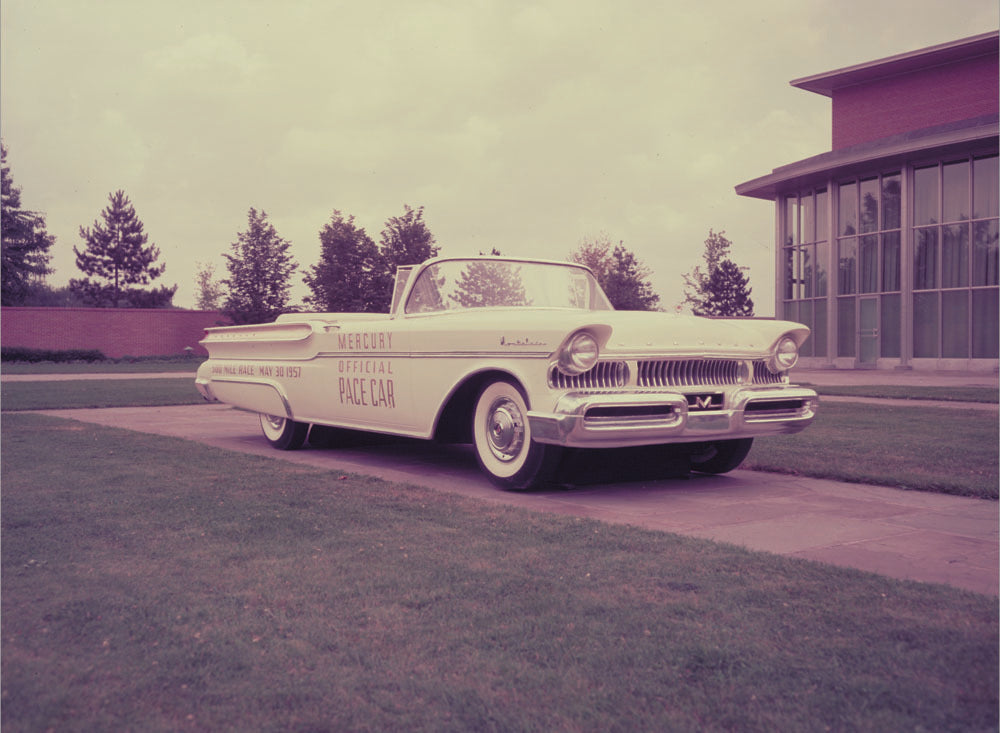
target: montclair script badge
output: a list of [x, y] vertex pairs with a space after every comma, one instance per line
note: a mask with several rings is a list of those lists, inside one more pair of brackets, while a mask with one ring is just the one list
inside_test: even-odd
[[519, 338], [511, 339], [505, 336], [500, 336], [500, 346], [545, 346], [545, 342], [536, 341], [529, 338]]

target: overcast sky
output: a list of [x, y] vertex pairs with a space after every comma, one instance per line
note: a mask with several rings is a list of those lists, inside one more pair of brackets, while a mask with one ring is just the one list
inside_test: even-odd
[[225, 276], [224, 252], [246, 226], [249, 207], [264, 210], [297, 259], [294, 298], [302, 296], [301, 272], [319, 259], [318, 233], [336, 209], [353, 216], [377, 242], [385, 220], [419, 206], [444, 255], [474, 254], [497, 246], [504, 254], [564, 259], [586, 238], [621, 240], [653, 270], [653, 284], [668, 309], [682, 300], [682, 275], [699, 263], [709, 229], [727, 232], [737, 264], [748, 266], [758, 315], [773, 315], [773, 205], [735, 195], [734, 186], [785, 164], [830, 150], [830, 100], [789, 86], [788, 81], [997, 29], [997, 0], [789, 0], [717, 1], [593, 0], [330, 1], [318, 0], [4, 0], [0, 6], [0, 130], [23, 207], [45, 213], [49, 233], [55, 235], [53, 286], [80, 276], [71, 248], [84, 245], [77, 230], [92, 224], [117, 188], [126, 191], [167, 269], [157, 284], [178, 284], [174, 305], [193, 307], [197, 263], [212, 263]]

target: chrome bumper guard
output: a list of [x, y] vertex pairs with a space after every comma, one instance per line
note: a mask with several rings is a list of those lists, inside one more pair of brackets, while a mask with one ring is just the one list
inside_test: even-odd
[[[742, 438], [799, 432], [811, 423], [817, 412], [819, 401], [815, 390], [797, 387], [747, 387], [727, 390], [707, 388], [704, 394], [668, 393], [596, 393], [570, 392], [561, 397], [552, 413], [529, 412], [528, 417], [532, 438], [541, 443], [584, 448], [608, 448]], [[716, 405], [707, 397], [722, 394], [722, 405]]]

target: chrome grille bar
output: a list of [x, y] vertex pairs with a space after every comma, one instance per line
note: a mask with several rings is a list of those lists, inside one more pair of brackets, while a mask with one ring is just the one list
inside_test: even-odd
[[604, 361], [596, 364], [591, 370], [579, 375], [566, 375], [553, 366], [549, 373], [549, 383], [552, 388], [559, 389], [620, 389], [626, 386], [628, 379], [628, 369], [625, 361]]
[[[643, 388], [701, 386], [723, 386], [740, 384], [739, 379], [742, 362], [738, 360], [726, 359], [688, 359], [684, 360], [646, 360], [638, 362], [638, 386]], [[782, 382], [782, 376], [771, 373], [763, 360], [752, 361], [753, 371], [752, 384], [774, 384]]]
[[783, 380], [783, 375], [772, 372], [763, 360], [758, 360], [753, 362], [753, 384], [780, 384]]

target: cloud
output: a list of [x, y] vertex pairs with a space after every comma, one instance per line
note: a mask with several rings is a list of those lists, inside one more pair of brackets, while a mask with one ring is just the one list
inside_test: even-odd
[[563, 0], [517, 3], [500, 0], [384, 0], [368, 3], [173, 0], [167, 4], [119, 0], [7, 0], [0, 5], [4, 32], [0, 115], [14, 175], [27, 205], [44, 211], [57, 243], [55, 283], [76, 276], [71, 250], [78, 227], [96, 219], [110, 191], [125, 187], [168, 266], [166, 280], [180, 284], [176, 303], [192, 304], [195, 261], [218, 261], [244, 226], [248, 207], [266, 210], [304, 269], [318, 256], [318, 232], [335, 208], [352, 215], [376, 238], [385, 220], [411, 206], [424, 206], [426, 220], [446, 253], [476, 252], [496, 245], [509, 254], [563, 257], [583, 239], [604, 232], [630, 247], [651, 266], [668, 305], [683, 273], [697, 264], [709, 229], [728, 231], [737, 263], [751, 265], [757, 303], [767, 312], [771, 284], [772, 206], [736, 196], [732, 187], [792, 161], [824, 152], [829, 146], [829, 101], [787, 86], [790, 79], [988, 30], [980, 19], [996, 16], [995, 0], [975, 0], [959, 15], [930, 0], [915, 0], [902, 24], [898, 4], [869, 4], [862, 15], [827, 4], [766, 0], [753, 3], [707, 0], [697, 4]]
[[226, 88], [234, 82], [252, 78], [267, 67], [261, 55], [248, 52], [244, 45], [228, 34], [218, 33], [202, 33], [174, 45], [149, 51], [146, 57], [152, 68], [163, 75], [182, 78], [189, 84], [200, 85], [209, 84], [218, 91]]

